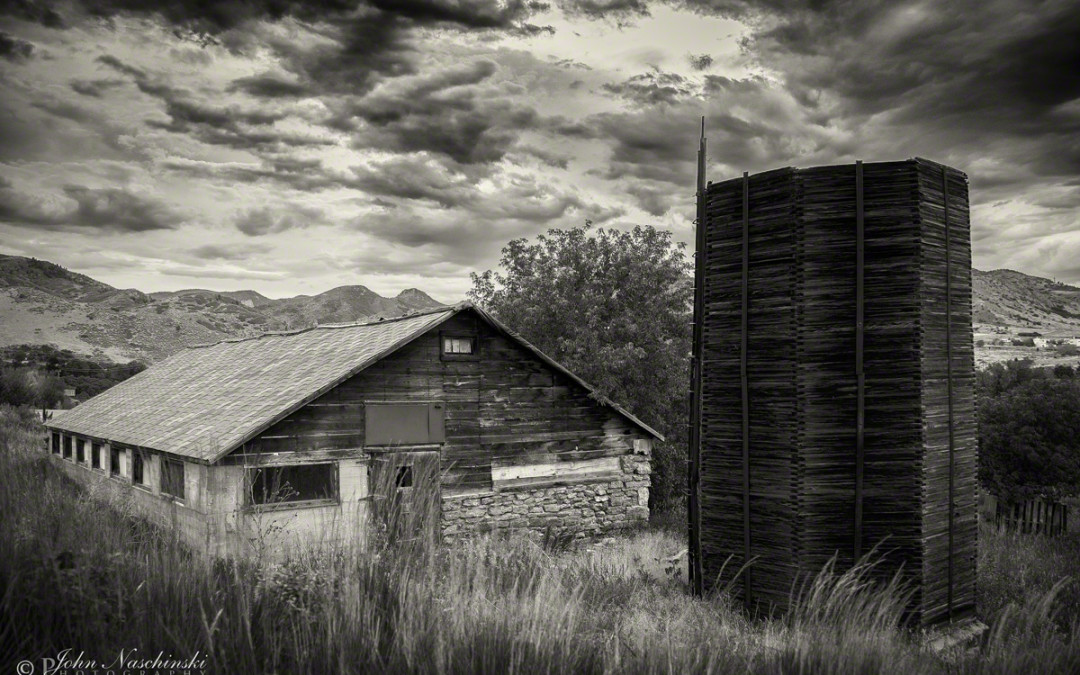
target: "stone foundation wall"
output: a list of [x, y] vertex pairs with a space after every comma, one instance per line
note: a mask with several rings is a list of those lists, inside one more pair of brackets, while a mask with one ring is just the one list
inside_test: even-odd
[[572, 532], [577, 537], [593, 536], [647, 522], [649, 515], [650, 464], [648, 455], [629, 455], [620, 458], [621, 476], [616, 480], [590, 481], [576, 484], [507, 489], [468, 495], [442, 496], [442, 530], [444, 540], [500, 529], [531, 530], [542, 534], [549, 526], [558, 531]]

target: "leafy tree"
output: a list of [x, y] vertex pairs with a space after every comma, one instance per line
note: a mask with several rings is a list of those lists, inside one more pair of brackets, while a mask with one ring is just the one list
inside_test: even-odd
[[474, 273], [469, 298], [595, 387], [599, 393], [619, 403], [666, 436], [667, 441], [654, 447], [653, 508], [672, 506], [683, 494], [685, 483], [685, 454], [693, 280], [683, 245], [672, 241], [671, 233], [640, 225], [629, 232], [594, 228], [587, 220], [584, 226], [564, 230], [552, 229], [532, 242], [521, 239], [511, 241], [503, 248], [499, 272]]
[[979, 422], [980, 462], [980, 480], [993, 493], [1003, 498], [1018, 500], [1040, 497], [1055, 499], [1080, 494], [1080, 396], [1080, 380], [1058, 375], [1051, 377], [1023, 362], [1012, 362], [1004, 365], [998, 364], [980, 373]]
[[984, 400], [998, 396], [1018, 385], [1026, 382], [1044, 377], [1042, 371], [1035, 369], [1030, 359], [1015, 359], [1010, 361], [994, 363], [977, 373], [977, 389], [980, 400]]
[[0, 371], [0, 402], [14, 406], [27, 405], [34, 402], [35, 390], [28, 369], [22, 368], [5, 368]]
[[64, 399], [64, 392], [65, 388], [64, 381], [55, 376], [49, 375], [39, 375], [35, 387], [35, 391], [34, 402], [36, 406], [43, 409], [48, 408], [56, 408]]

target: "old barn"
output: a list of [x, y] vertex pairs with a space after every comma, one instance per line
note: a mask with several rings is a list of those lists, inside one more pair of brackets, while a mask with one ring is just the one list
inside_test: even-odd
[[183, 541], [216, 554], [238, 554], [269, 531], [284, 542], [363, 540], [380, 485], [406, 503], [436, 505], [423, 517], [428, 532], [446, 538], [497, 527], [570, 530], [576, 533], [599, 533], [647, 520], [652, 442], [657, 433], [481, 310], [464, 304], [404, 317], [361, 324], [327, 326], [194, 347], [178, 353], [50, 421], [48, 446], [55, 462], [76, 479], [127, 495], [141, 514], [174, 530]]

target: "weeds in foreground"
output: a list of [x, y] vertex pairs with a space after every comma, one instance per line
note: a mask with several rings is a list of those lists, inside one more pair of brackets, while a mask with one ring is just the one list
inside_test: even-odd
[[[110, 660], [121, 649], [186, 657], [199, 650], [213, 673], [335, 673], [339, 672], [550, 673], [939, 673], [1080, 672], [1080, 635], [1065, 615], [1072, 601], [1070, 581], [1047, 581], [1068, 565], [1034, 574], [1036, 562], [1018, 549], [1052, 546], [1079, 552], [1076, 541], [1047, 544], [1030, 537], [1002, 542], [1003, 535], [985, 530], [983, 568], [992, 575], [981, 581], [996, 623], [977, 650], [939, 656], [926, 651], [918, 637], [898, 627], [904, 594], [898, 586], [874, 584], [865, 566], [841, 574], [829, 567], [807, 585], [794, 611], [782, 619], [749, 620], [722, 593], [707, 599], [689, 598], [681, 581], [666, 572], [667, 560], [682, 546], [681, 535], [662, 530], [641, 531], [609, 541], [570, 549], [552, 532], [544, 542], [519, 536], [486, 536], [442, 548], [372, 545], [366, 551], [327, 546], [296, 550], [275, 562], [215, 561], [191, 553], [124, 505], [70, 483], [40, 451], [40, 428], [9, 408], [0, 410], [0, 672], [22, 659], [37, 660], [69, 647], [84, 651], [87, 659]], [[1026, 588], [1008, 593], [992, 585], [1011, 575]], [[402, 531], [384, 524], [382, 532]]]

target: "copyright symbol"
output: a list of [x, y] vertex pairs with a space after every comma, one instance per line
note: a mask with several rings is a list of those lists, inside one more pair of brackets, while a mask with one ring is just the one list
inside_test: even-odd
[[20, 675], [32, 675], [34, 671], [34, 665], [31, 661], [27, 660], [23, 660], [17, 663], [16, 672]]

